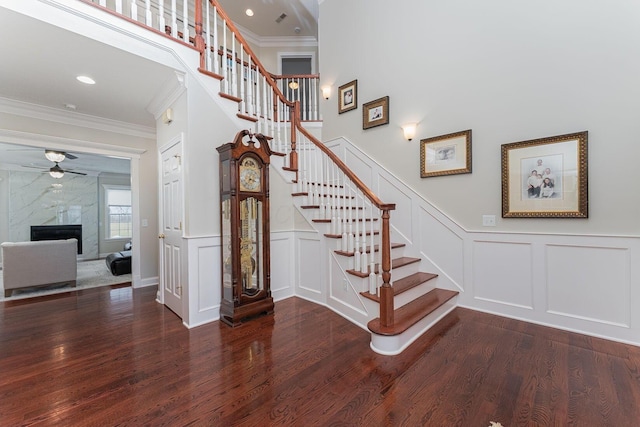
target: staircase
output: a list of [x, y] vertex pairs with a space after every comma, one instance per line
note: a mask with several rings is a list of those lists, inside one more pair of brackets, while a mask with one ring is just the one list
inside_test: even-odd
[[418, 250], [403, 243], [392, 243], [393, 229], [391, 214], [396, 205], [381, 201], [336, 155], [302, 127], [300, 102], [287, 100], [272, 76], [263, 66], [216, 0], [201, 0], [173, 2], [165, 7], [161, 0], [159, 9], [153, 9], [149, 1], [144, 2], [144, 11], [132, 0], [115, 0], [115, 9], [109, 9], [110, 2], [82, 0], [124, 17], [190, 45], [200, 52], [200, 64], [193, 64], [205, 78], [218, 80], [220, 87], [219, 96], [237, 104], [237, 117], [255, 133], [261, 133], [270, 137], [271, 150], [280, 154], [282, 161], [272, 162], [273, 166], [280, 164], [281, 172], [288, 177], [295, 206], [325, 241], [323, 247], [332, 248], [330, 254], [322, 254], [323, 268], [334, 261], [345, 278], [344, 289], [351, 290], [364, 309], [359, 318], [352, 320], [371, 331], [371, 348], [378, 353], [390, 355], [399, 353], [455, 307], [458, 291], [437, 288], [438, 274], [421, 271], [421, 261]]

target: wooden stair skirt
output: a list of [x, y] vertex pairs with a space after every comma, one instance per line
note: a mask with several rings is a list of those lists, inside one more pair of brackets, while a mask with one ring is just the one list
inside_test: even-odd
[[385, 355], [395, 355], [400, 353], [420, 336], [456, 307], [457, 292], [443, 289], [434, 289], [429, 292], [407, 304], [394, 310], [394, 327], [386, 328], [380, 325], [380, 318], [372, 319], [367, 325], [372, 334], [370, 346], [377, 353]]

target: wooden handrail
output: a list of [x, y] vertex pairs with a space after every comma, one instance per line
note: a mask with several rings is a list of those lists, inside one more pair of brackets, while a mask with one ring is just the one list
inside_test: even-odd
[[319, 79], [319, 74], [294, 74], [278, 75], [270, 73], [270, 75], [274, 80], [283, 79], [296, 79], [294, 78], [302, 79], [307, 78], [309, 79], [314, 78]]

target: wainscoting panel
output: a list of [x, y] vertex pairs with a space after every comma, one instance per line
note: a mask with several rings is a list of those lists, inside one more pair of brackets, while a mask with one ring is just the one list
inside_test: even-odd
[[419, 216], [419, 249], [421, 254], [437, 269], [439, 274], [447, 276], [460, 291], [465, 290], [464, 281], [464, 240], [460, 237], [451, 229], [434, 217], [422, 207], [418, 208]]
[[548, 312], [555, 314], [626, 327], [630, 327], [630, 268], [629, 250], [623, 248], [595, 247], [560, 245], [546, 245]]
[[355, 276], [347, 277], [339, 266], [347, 267], [351, 259], [336, 255], [331, 249], [329, 253], [330, 279], [329, 298], [328, 305], [345, 317], [349, 318], [353, 322], [359, 324], [363, 329], [368, 321], [366, 308], [359, 293], [363, 290], [363, 286], [364, 280]]
[[533, 310], [533, 283], [532, 248], [530, 244], [524, 243], [494, 242], [488, 241], [474, 241], [473, 246], [473, 287], [475, 299], [483, 300]]
[[410, 195], [403, 192], [403, 188], [398, 186], [393, 182], [383, 176], [379, 176], [378, 185], [378, 195], [382, 201], [393, 201], [396, 205], [396, 209], [390, 212], [391, 225], [393, 230], [401, 235], [403, 239], [403, 243], [411, 243], [413, 234], [413, 223], [412, 219], [413, 205]]
[[184, 239], [187, 244], [187, 278], [186, 295], [183, 295], [183, 299], [187, 305], [188, 310], [183, 310], [183, 323], [190, 328], [203, 324], [218, 320], [221, 300], [221, 256], [220, 237], [197, 237]]
[[375, 181], [373, 177], [373, 171], [372, 167], [365, 162], [359, 157], [358, 153], [351, 150], [347, 147], [344, 151], [344, 155], [338, 154], [339, 156], [352, 170], [369, 188], [374, 189], [373, 185]]
[[324, 281], [326, 280], [326, 274], [322, 270], [322, 266], [326, 264], [322, 260], [321, 242], [316, 232], [297, 232], [296, 241], [295, 259], [297, 268], [296, 294], [312, 301], [325, 304], [325, 298], [323, 294], [325, 291]]
[[293, 283], [295, 278], [295, 267], [291, 262], [295, 260], [294, 251], [294, 241], [292, 232], [271, 232], [271, 247], [271, 284], [272, 296], [276, 301], [293, 296], [295, 291]]

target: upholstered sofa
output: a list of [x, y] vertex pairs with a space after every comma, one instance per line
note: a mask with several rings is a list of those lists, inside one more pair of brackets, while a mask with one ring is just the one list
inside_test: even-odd
[[75, 239], [59, 240], [19, 242], [5, 242], [0, 245], [2, 252], [4, 293], [5, 297], [9, 297], [15, 289], [67, 283], [75, 287], [77, 276], [77, 240]]

